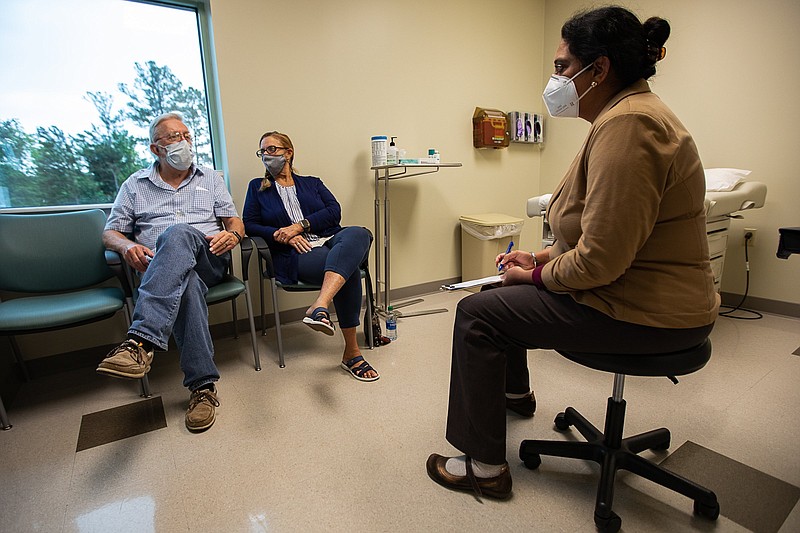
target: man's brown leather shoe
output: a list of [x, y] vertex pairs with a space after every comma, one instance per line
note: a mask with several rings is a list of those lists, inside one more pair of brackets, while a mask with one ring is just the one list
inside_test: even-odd
[[502, 472], [497, 476], [490, 478], [482, 478], [474, 476], [471, 460], [468, 456], [466, 460], [467, 476], [461, 476], [453, 475], [446, 470], [445, 465], [449, 458], [436, 454], [431, 454], [427, 460], [426, 467], [429, 477], [439, 484], [449, 489], [470, 492], [475, 492], [476, 496], [485, 496], [498, 499], [506, 499], [511, 496], [512, 488], [512, 480], [507, 463], [503, 467]]

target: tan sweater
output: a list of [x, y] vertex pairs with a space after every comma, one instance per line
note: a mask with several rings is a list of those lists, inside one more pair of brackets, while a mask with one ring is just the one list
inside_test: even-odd
[[640, 80], [616, 95], [595, 120], [581, 150], [552, 196], [547, 213], [556, 241], [551, 251], [551, 260], [542, 269], [542, 282], [552, 291], [569, 293], [580, 303], [588, 305], [618, 320], [663, 328], [687, 328], [704, 326], [715, 321], [719, 304], [709, 260], [704, 211], [705, 182], [703, 168], [693, 139], [678, 119], [650, 89], [646, 81]]

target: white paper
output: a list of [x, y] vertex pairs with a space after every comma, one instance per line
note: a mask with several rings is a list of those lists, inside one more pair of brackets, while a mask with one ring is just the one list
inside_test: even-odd
[[711, 192], [730, 192], [749, 175], [752, 171], [732, 168], [713, 168], [704, 170], [706, 181], [706, 191]]
[[494, 275], [488, 277], [452, 284], [442, 285], [440, 290], [457, 290], [490, 284], [497, 283], [501, 281], [500, 275]]

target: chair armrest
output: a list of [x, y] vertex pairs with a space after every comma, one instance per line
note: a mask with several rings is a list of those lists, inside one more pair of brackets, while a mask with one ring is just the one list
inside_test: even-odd
[[275, 272], [270, 250], [266, 242], [263, 238], [255, 236], [256, 237], [250, 237], [255, 245], [258, 252], [259, 264], [259, 270], [262, 274], [266, 274], [267, 278], [274, 279], [275, 277]]
[[242, 277], [244, 281], [248, 281], [249, 273], [249, 262], [252, 255], [253, 247], [253, 243], [251, 238], [245, 235], [239, 243], [241, 255], [242, 271]]
[[122, 262], [122, 258], [118, 252], [111, 250], [107, 249], [103, 252], [105, 252], [105, 260], [109, 267], [113, 268], [117, 267], [121, 267]]
[[107, 264], [118, 279], [126, 297], [132, 297], [132, 282], [130, 269], [127, 263], [123, 260], [121, 255], [115, 251], [106, 249], [105, 252], [105, 259]]

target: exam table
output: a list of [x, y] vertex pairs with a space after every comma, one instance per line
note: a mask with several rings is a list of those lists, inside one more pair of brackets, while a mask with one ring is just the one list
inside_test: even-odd
[[[737, 212], [764, 207], [767, 189], [766, 184], [755, 181], [742, 181], [729, 191], [707, 191], [705, 197], [705, 206], [707, 221], [707, 235], [712, 269], [714, 273], [715, 287], [719, 293], [730, 226], [730, 218], [744, 218]], [[543, 247], [551, 245], [554, 238], [546, 219], [545, 214], [551, 194], [540, 195], [527, 200], [526, 210], [529, 217], [543, 217], [542, 243]]]

